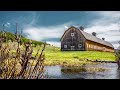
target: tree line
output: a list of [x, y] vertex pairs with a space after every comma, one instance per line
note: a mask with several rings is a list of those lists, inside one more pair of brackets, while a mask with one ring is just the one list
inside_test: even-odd
[[[6, 32], [0, 31], [0, 38], [4, 38], [4, 41], [2, 42], [14, 42], [16, 37], [16, 34], [13, 34], [9, 32], [4, 31]], [[29, 42], [30, 40], [31, 39], [28, 39], [21, 35], [20, 41], [20, 45], [24, 45], [22, 44]], [[30, 41], [32, 41], [32, 44], [35, 48], [38, 44], [39, 46], [43, 44], [44, 43], [39, 41], [33, 40]]]

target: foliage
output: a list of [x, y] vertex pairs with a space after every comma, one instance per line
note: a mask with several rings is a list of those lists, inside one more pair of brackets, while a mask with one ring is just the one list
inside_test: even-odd
[[116, 60], [120, 61], [120, 49], [117, 53], [116, 51]]
[[[3, 44], [4, 41], [8, 42], [7, 41], [9, 38], [10, 40], [10, 35], [8, 32], [8, 36], [4, 35], [2, 37], [4, 36], [4, 39], [0, 40], [0, 78], [3, 79], [38, 79], [43, 77], [44, 68], [44, 64], [45, 56], [43, 52], [44, 52], [46, 44], [44, 42], [44, 45], [42, 49], [40, 54], [38, 56], [39, 50], [38, 52], [35, 56], [35, 57], [32, 56], [33, 48], [31, 44], [31, 42], [30, 42], [25, 43], [24, 41], [24, 49], [22, 50], [19, 44], [20, 44], [19, 41], [21, 38], [20, 36], [19, 39], [13, 38], [16, 40], [12, 43], [17, 42], [17, 47], [15, 48], [16, 45], [14, 45], [14, 49], [9, 43], [5, 43]], [[35, 64], [33, 67], [33, 63]], [[32, 62], [29, 61], [32, 60]], [[14, 54], [13, 52], [14, 50]]]
[[[9, 32], [3, 32], [1, 30], [0, 35], [0, 37], [6, 38], [5, 39], [4, 43], [5, 42], [7, 42], [11, 41], [11, 42], [15, 41], [16, 36], [14, 36], [16, 35]], [[40, 46], [44, 43], [42, 42], [28, 39], [23, 36], [21, 36], [20, 41], [20, 45], [24, 45], [23, 44], [28, 42], [31, 41], [32, 41], [32, 45], [35, 47], [39, 45]], [[3, 37], [3, 35], [2, 37], [3, 33], [6, 35]]]
[[[86, 60], [100, 60], [111, 61], [115, 61], [115, 57], [114, 53], [107, 52], [91, 51], [60, 51], [60, 48], [53, 46], [47, 44], [46, 47], [45, 52], [44, 50], [46, 59], [45, 61], [45, 65], [60, 65], [65, 66], [63, 65], [74, 66], [78, 66], [85, 65], [87, 63], [91, 63]], [[42, 50], [43, 42], [39, 42], [34, 40], [31, 40], [32, 42], [31, 46], [32, 46], [34, 50], [33, 49], [32, 55], [35, 56], [39, 49]], [[25, 49], [24, 43], [28, 43], [30, 40], [26, 38], [22, 36], [21, 36], [20, 40], [21, 50], [24, 51], [24, 47]], [[7, 36], [7, 40], [11, 40], [12, 37], [12, 40], [15, 40], [15, 35], [5, 32], [7, 33], [6, 38]], [[16, 52], [15, 50], [11, 50], [11, 53], [15, 53]], [[32, 60], [29, 61], [32, 62]]]
[[120, 51], [119, 49], [117, 53], [116, 51], [116, 56], [115, 54], [117, 62], [119, 71], [120, 69]]
[[[45, 55], [46, 59], [45, 61], [45, 65], [62, 65], [75, 66], [79, 66], [83, 65], [87, 63], [91, 63], [86, 60], [94, 61], [96, 60], [109, 61], [115, 61], [115, 57], [114, 53], [107, 52], [91, 51], [60, 51], [60, 48], [48, 45], [47, 44], [45, 51]], [[33, 56], [34, 56], [37, 51], [38, 48], [39, 50], [39, 48], [41, 49], [38, 45], [37, 47], [34, 47]]]

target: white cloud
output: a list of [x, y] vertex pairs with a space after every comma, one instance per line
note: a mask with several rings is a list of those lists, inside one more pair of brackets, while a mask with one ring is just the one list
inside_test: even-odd
[[101, 38], [104, 37], [106, 41], [108, 41], [113, 44], [115, 48], [116, 48], [120, 45], [112, 42], [118, 42], [120, 39], [120, 12], [118, 11], [100, 11], [95, 13], [101, 17], [97, 19], [92, 22], [91, 21], [91, 25], [89, 25], [89, 27], [84, 30], [89, 33], [95, 32], [97, 33], [97, 37]]
[[98, 14], [100, 15], [107, 18], [107, 17], [116, 18], [120, 17], [120, 11], [99, 11], [96, 13], [100, 13]]
[[29, 26], [28, 28], [28, 26], [25, 28], [24, 28], [23, 32], [26, 36], [27, 38], [40, 41], [46, 41], [46, 42], [55, 46], [61, 47], [60, 46], [60, 42], [54, 41], [47, 41], [50, 39], [57, 38], [61, 38], [61, 37], [66, 29], [65, 27], [71, 24], [71, 21], [70, 23], [66, 23], [61, 25], [52, 26], [44, 27], [37, 27]]
[[45, 27], [32, 27], [24, 29], [24, 32], [22, 32], [26, 34], [28, 38], [36, 40], [41, 40], [39, 41], [47, 39], [50, 38], [48, 39], [53, 38], [60, 38], [61, 35], [62, 37], [62, 33], [63, 33], [65, 29], [64, 26], [61, 25], [59, 26]]
[[99, 25], [94, 25], [87, 28], [85, 30], [90, 33], [93, 32], [102, 33], [109, 32], [111, 30], [118, 30], [119, 28], [118, 24], [113, 24], [105, 25], [101, 25], [97, 24]]
[[5, 24], [5, 27], [10, 27], [11, 24], [8, 22]]
[[[99, 16], [100, 17], [92, 21], [91, 22], [88, 26], [90, 26], [84, 29], [84, 31], [89, 33], [96, 32], [98, 37], [100, 38], [104, 37], [106, 41], [108, 41], [113, 44], [115, 48], [116, 48], [120, 45], [115, 42], [118, 42], [120, 39], [120, 31], [119, 33], [120, 27], [120, 11], [100, 11], [93, 13], [95, 14]], [[48, 39], [57, 38], [61, 38], [62, 35], [67, 28], [68, 30], [68, 26], [73, 25], [73, 22], [68, 23], [59, 25], [44, 27], [35, 27], [30, 24], [32, 24], [36, 22], [35, 19], [36, 21], [35, 17], [32, 22], [29, 24], [31, 25], [29, 25], [24, 28], [24, 32], [27, 36], [27, 38], [28, 38], [40, 41], [45, 40], [47, 40], [47, 42], [56, 46], [60, 46], [60, 42], [54, 41], [48, 41]]]
[[67, 26], [63, 26], [67, 29], [70, 27]]
[[50, 44], [57, 47], [61, 47], [61, 43], [60, 42], [50, 41], [46, 41], [46, 43]]
[[7, 22], [8, 25], [11, 25], [9, 24], [11, 23]]

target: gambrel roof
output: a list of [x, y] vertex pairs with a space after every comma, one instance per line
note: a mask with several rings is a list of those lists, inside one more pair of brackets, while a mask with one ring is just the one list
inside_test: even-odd
[[100, 44], [111, 47], [112, 48], [114, 48], [112, 44], [108, 42], [97, 37], [85, 32], [74, 26], [72, 26], [67, 30], [66, 30], [60, 40], [64, 37], [65, 33], [71, 28], [74, 28], [78, 30], [82, 33], [85, 38], [86, 39]]

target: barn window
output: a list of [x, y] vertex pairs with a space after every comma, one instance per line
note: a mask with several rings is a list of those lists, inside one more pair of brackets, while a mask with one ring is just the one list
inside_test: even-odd
[[91, 48], [93, 49], [93, 44]]
[[95, 49], [97, 49], [97, 46], [95, 46]]
[[82, 44], [78, 44], [78, 47], [81, 48], [82, 46]]
[[71, 46], [71, 50], [74, 50], [74, 47], [76, 46]]
[[91, 43], [91, 47], [92, 49], [92, 45]]
[[90, 44], [88, 44], [88, 48], [90, 48]]
[[90, 43], [89, 48], [91, 48], [91, 44]]
[[74, 33], [71, 33], [71, 36], [74, 36]]
[[105, 47], [102, 48], [105, 50]]
[[67, 48], [67, 45], [64, 45], [64, 48]]
[[88, 44], [86, 44], [87, 49], [88, 48]]
[[88, 43], [88, 48], [90, 48], [90, 45]]
[[93, 50], [94, 49], [94, 45], [92, 45]]

